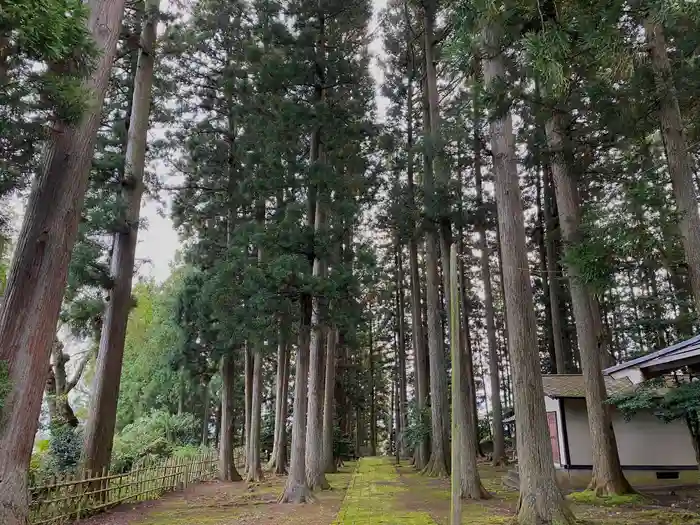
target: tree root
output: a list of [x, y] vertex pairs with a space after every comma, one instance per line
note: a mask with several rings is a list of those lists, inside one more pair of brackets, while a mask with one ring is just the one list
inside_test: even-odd
[[299, 483], [294, 483], [286, 485], [285, 489], [278, 499], [278, 503], [288, 503], [295, 504], [312, 503], [316, 501], [311, 491], [307, 485]]
[[422, 469], [421, 474], [430, 477], [449, 477], [449, 471], [444, 461], [437, 460], [436, 457], [431, 455], [430, 459], [425, 467]]

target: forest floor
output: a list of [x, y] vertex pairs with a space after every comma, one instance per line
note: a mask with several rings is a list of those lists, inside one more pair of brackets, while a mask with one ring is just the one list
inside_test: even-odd
[[[111, 512], [82, 521], [81, 525], [313, 525], [447, 525], [450, 504], [448, 480], [425, 478], [408, 465], [396, 466], [391, 458], [362, 458], [359, 463], [348, 463], [340, 473], [327, 475], [333, 490], [316, 494], [317, 504], [295, 506], [277, 504], [276, 500], [284, 485], [284, 478], [269, 477], [259, 484], [249, 485], [242, 483], [206, 483], [193, 486], [182, 492], [169, 494], [159, 500], [121, 507]], [[677, 494], [676, 499], [662, 498], [651, 499], [639, 496], [605, 499], [595, 498], [589, 493], [574, 493], [570, 497], [575, 514], [585, 524], [596, 525], [700, 525], [700, 517], [693, 502], [700, 499], [698, 488]], [[510, 523], [515, 513], [518, 496], [517, 492], [504, 488], [501, 481], [506, 470], [483, 465], [480, 469], [483, 484], [493, 497], [488, 500], [463, 503], [463, 523], [473, 525], [498, 525]], [[689, 495], [687, 503], [682, 498]]]

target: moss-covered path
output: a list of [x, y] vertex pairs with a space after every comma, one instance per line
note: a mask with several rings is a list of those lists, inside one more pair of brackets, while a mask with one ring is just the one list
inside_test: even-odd
[[405, 504], [405, 498], [409, 489], [407, 485], [402, 482], [397, 471], [390, 458], [362, 458], [359, 463], [350, 483], [340, 511], [333, 525], [437, 525], [428, 513], [408, 509]]

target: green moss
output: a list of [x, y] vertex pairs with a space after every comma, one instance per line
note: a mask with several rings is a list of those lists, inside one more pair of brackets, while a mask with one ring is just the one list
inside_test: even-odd
[[586, 490], [587, 491], [575, 492], [569, 495], [568, 498], [575, 503], [579, 504], [594, 505], [607, 507], [628, 506], [638, 505], [648, 503], [648, 500], [643, 496], [639, 494], [614, 495], [604, 496], [597, 496], [594, 491]]
[[700, 514], [686, 511], [662, 510], [646, 510], [635, 513], [634, 517], [628, 522], [632, 525], [643, 523], [648, 523], [656, 525], [687, 525], [700, 523]]
[[396, 469], [388, 459], [378, 458], [363, 458], [354, 474], [341, 509], [333, 525], [353, 525], [363, 523], [372, 523], [372, 525], [436, 525], [428, 513], [421, 512], [413, 512], [402, 509], [398, 498], [409, 489], [400, 481]]
[[9, 367], [6, 361], [0, 361], [0, 413], [2, 410], [4, 405], [4, 401], [6, 397], [10, 392], [11, 388], [11, 384], [9, 372]]

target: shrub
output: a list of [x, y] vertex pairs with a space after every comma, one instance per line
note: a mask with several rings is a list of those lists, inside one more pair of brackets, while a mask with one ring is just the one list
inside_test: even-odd
[[199, 426], [195, 417], [191, 414], [174, 415], [162, 410], [155, 410], [128, 425], [115, 437], [113, 450], [112, 461], [113, 470], [122, 472], [131, 469], [133, 465], [142, 462], [145, 458], [158, 459], [170, 457], [178, 447], [193, 446], [199, 441]]

